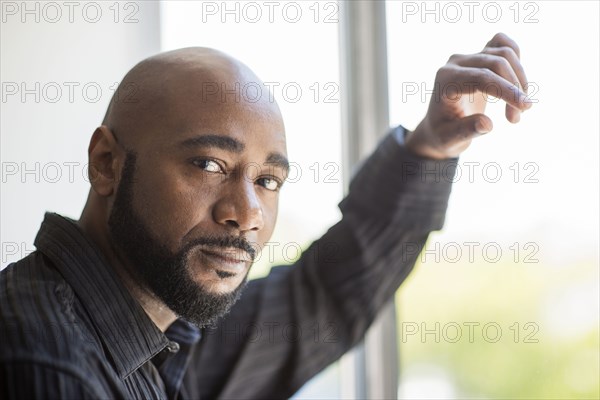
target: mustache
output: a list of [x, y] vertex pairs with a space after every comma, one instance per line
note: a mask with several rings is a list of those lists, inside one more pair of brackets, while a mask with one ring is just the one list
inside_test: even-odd
[[257, 251], [251, 244], [250, 242], [243, 237], [233, 236], [205, 236], [194, 239], [187, 244], [181, 253], [186, 254], [194, 248], [206, 246], [226, 249], [229, 248], [235, 248], [243, 250], [249, 255], [251, 260], [255, 260]]

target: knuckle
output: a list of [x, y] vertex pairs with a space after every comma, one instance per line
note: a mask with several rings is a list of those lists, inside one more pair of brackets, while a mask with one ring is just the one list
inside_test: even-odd
[[517, 57], [517, 55], [515, 51], [512, 47], [508, 46], [502, 46], [504, 47], [500, 47], [499, 50], [504, 58], [510, 59], [508, 58], [516, 59]]
[[451, 68], [446, 65], [438, 69], [436, 75], [436, 81], [445, 81], [451, 74], [452, 68]]
[[517, 43], [507, 35], [503, 31], [495, 34], [488, 44], [489, 46], [494, 47], [509, 47], [515, 52], [518, 57], [520, 53], [520, 49]]
[[494, 35], [494, 36], [491, 41], [494, 44], [499, 47], [500, 46], [504, 44], [513, 42], [511, 38], [503, 32], [499, 32]]
[[496, 54], [497, 52], [497, 48], [493, 47], [490, 45], [489, 45], [491, 42], [480, 52], [483, 54]]
[[512, 49], [518, 57], [520, 54], [520, 48], [517, 43], [511, 40], [511, 47]]
[[501, 57], [497, 57], [495, 61], [494, 60], [495, 66], [495, 68], [500, 71], [509, 71], [511, 70], [511, 66], [509, 62], [506, 58]]
[[514, 52], [511, 48], [506, 46], [501, 47], [494, 48], [494, 49], [490, 52], [500, 57], [507, 59], [513, 59]]
[[448, 62], [449, 63], [454, 63], [456, 62], [464, 56], [460, 54], [453, 54], [449, 57]]
[[477, 68], [476, 77], [483, 83], [493, 80], [494, 72], [489, 69], [490, 68], [480, 67], [482, 68]]
[[501, 60], [502, 59], [496, 58], [494, 58], [491, 62], [490, 64], [491, 70], [495, 71], [496, 73], [500, 72], [504, 70], [504, 65]]

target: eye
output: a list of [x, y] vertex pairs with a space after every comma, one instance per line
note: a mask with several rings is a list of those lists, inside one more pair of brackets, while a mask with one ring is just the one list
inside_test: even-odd
[[223, 169], [221, 167], [216, 161], [208, 159], [195, 159], [197, 160], [193, 160], [193, 164], [202, 169], [208, 172], [215, 173], [224, 173]]
[[263, 177], [265, 178], [259, 178], [257, 181], [258, 184], [262, 186], [266, 189], [270, 191], [278, 191], [282, 185], [278, 180], [271, 178]]

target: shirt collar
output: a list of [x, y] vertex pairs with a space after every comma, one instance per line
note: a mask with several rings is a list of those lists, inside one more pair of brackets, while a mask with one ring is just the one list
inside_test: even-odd
[[37, 249], [51, 260], [78, 297], [91, 319], [109, 353], [120, 378], [125, 378], [162, 350], [169, 344], [169, 340], [151, 320], [140, 305], [131, 295], [101, 252], [83, 232], [74, 221], [54, 213], [46, 213], [45, 217], [34, 243]]

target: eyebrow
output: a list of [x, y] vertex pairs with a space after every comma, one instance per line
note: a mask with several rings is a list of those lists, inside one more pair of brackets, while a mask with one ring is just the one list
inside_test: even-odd
[[[245, 148], [245, 144], [231, 137], [214, 134], [207, 134], [191, 137], [181, 142], [182, 146], [191, 148], [198, 147], [212, 147], [217, 148], [238, 154], [242, 152]], [[270, 165], [281, 168], [287, 172], [289, 172], [289, 161], [282, 153], [272, 152], [268, 156], [264, 164], [266, 165]]]
[[281, 154], [279, 153], [270, 153], [267, 158], [265, 165], [273, 165], [273, 166], [281, 168], [285, 170], [286, 174], [289, 172], [289, 162], [287, 158]]
[[181, 142], [181, 145], [185, 147], [210, 147], [217, 148], [228, 151], [234, 153], [240, 153], [244, 150], [245, 146], [242, 142], [230, 137], [213, 134], [209, 134], [205, 135], [202, 135], [189, 138]]

